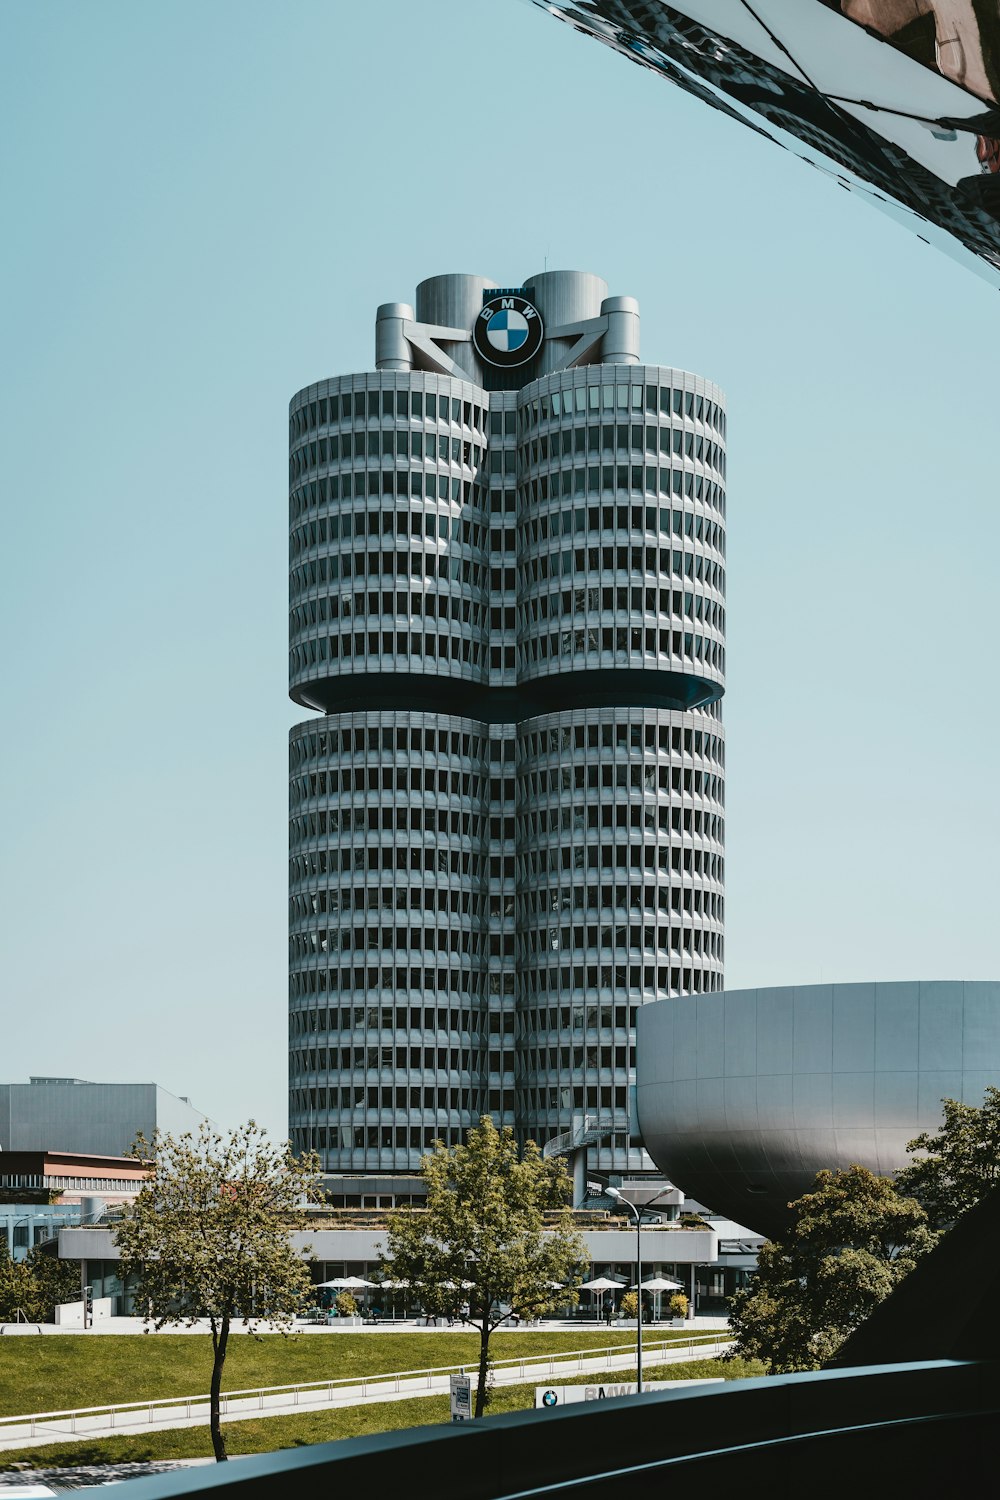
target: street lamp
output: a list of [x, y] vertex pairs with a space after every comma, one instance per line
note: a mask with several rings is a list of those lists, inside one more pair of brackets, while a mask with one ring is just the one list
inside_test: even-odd
[[620, 1190], [612, 1186], [608, 1186], [603, 1190], [607, 1196], [628, 1208], [635, 1218], [637, 1239], [636, 1244], [637, 1358], [637, 1393], [643, 1393], [642, 1338], [642, 1312], [641, 1291], [642, 1285], [641, 1262], [641, 1233], [642, 1211], [624, 1197]]

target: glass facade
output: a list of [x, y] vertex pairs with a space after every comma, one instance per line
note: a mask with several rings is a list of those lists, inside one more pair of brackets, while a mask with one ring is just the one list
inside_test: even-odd
[[758, 0], [564, 0], [534, 0], [543, 9], [783, 145], [904, 220], [921, 235], [962, 256], [995, 283], [1000, 281], [1000, 16], [997, 0]]

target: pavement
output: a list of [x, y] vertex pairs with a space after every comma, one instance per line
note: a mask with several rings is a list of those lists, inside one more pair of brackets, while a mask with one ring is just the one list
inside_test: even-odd
[[[0, 1422], [0, 1450], [13, 1450], [61, 1442], [81, 1441], [205, 1425], [210, 1417], [207, 1397], [183, 1398], [162, 1409], [152, 1405], [130, 1410], [97, 1410], [94, 1415], [32, 1416]], [[450, 1374], [388, 1374], [346, 1385], [222, 1396], [222, 1420], [229, 1422], [422, 1397], [449, 1392]], [[627, 1346], [604, 1353], [571, 1357], [526, 1355], [518, 1364], [494, 1368], [494, 1386], [551, 1382], [574, 1376], [635, 1367], [635, 1350]], [[684, 1362], [700, 1356], [696, 1350], [668, 1345], [645, 1350], [645, 1366]], [[705, 1355], [715, 1354], [728, 1345], [721, 1339], [706, 1344]]]

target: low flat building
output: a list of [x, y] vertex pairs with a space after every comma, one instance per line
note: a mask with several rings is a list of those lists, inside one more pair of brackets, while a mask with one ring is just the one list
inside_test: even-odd
[[[318, 1217], [314, 1227], [289, 1235], [295, 1248], [309, 1252], [316, 1283], [347, 1275], [373, 1281], [386, 1245], [385, 1216], [372, 1214], [371, 1221], [360, 1224], [345, 1213], [342, 1220]], [[642, 1229], [642, 1280], [657, 1276], [671, 1277], [681, 1283], [699, 1311], [715, 1311], [703, 1305], [713, 1270], [719, 1262], [719, 1237], [711, 1226], [683, 1227], [675, 1223], [663, 1223]], [[113, 1224], [63, 1228], [59, 1235], [59, 1259], [81, 1263], [81, 1276], [94, 1288], [94, 1297], [112, 1297], [117, 1315], [132, 1312], [131, 1300], [118, 1275], [118, 1253]], [[617, 1219], [604, 1219], [599, 1226], [594, 1215], [590, 1226], [580, 1229], [590, 1262], [587, 1279], [602, 1277], [619, 1281], [623, 1291], [634, 1282], [636, 1231]], [[399, 1314], [406, 1308], [406, 1294], [396, 1294]], [[383, 1312], [390, 1313], [388, 1294], [382, 1294]], [[580, 1305], [584, 1316], [590, 1303]]]
[[12, 1083], [0, 1084], [0, 1152], [45, 1152], [57, 1146], [60, 1151], [120, 1157], [126, 1153], [140, 1132], [150, 1139], [155, 1130], [175, 1135], [196, 1130], [208, 1118], [195, 1109], [186, 1097], [177, 1097], [154, 1083], [97, 1083], [79, 1079], [32, 1076], [27, 1084]]
[[49, 1151], [4, 1151], [0, 1153], [0, 1241], [4, 1241], [14, 1260], [23, 1260], [31, 1249], [56, 1237], [61, 1229], [98, 1220], [108, 1207], [124, 1202], [135, 1196], [147, 1172], [132, 1158]]

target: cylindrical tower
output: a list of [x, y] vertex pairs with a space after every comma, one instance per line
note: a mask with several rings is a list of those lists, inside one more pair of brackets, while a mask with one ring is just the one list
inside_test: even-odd
[[725, 420], [722, 392], [699, 376], [639, 363], [638, 306], [586, 272], [543, 272], [522, 288], [497, 288], [481, 276], [435, 276], [419, 286], [415, 304], [384, 303], [377, 322], [377, 372], [328, 380], [297, 393], [290, 410], [290, 696], [320, 714], [290, 732], [290, 1130], [296, 1146], [317, 1148], [331, 1173], [413, 1171], [433, 1138], [456, 1143], [483, 1112], [539, 1141], [589, 1128], [594, 1165], [611, 1172], [649, 1169], [648, 1157], [627, 1142], [637, 1008], [650, 999], [721, 990], [723, 957], [723, 776]]

